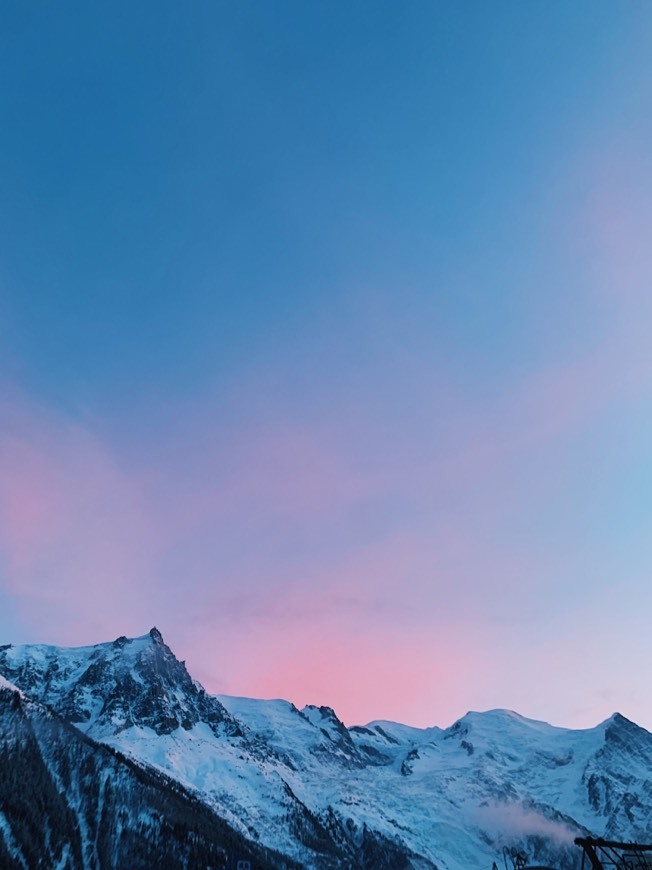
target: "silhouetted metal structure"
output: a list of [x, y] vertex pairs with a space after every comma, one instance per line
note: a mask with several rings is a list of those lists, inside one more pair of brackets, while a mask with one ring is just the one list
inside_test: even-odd
[[515, 870], [523, 870], [527, 865], [527, 858], [524, 854], [513, 848], [503, 847], [503, 859], [505, 866], [505, 870], [509, 870], [508, 859]]
[[606, 868], [617, 868], [617, 870], [652, 870], [652, 845], [618, 842], [588, 837], [590, 838], [576, 838], [574, 843], [583, 849], [582, 862], [581, 866], [582, 870], [606, 870]]
[[[532, 865], [528, 864], [527, 856], [512, 847], [503, 847], [503, 858], [505, 870], [510, 870], [510, 865], [513, 870], [553, 870], [553, 868], [545, 867], [541, 865]], [[491, 870], [498, 870], [495, 861]]]

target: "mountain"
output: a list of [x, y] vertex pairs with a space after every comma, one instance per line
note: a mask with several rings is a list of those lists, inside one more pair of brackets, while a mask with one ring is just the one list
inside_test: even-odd
[[178, 661], [155, 628], [147, 635], [133, 639], [122, 637], [111, 643], [71, 649], [39, 645], [0, 648], [0, 672], [30, 698], [48, 706], [88, 738], [116, 750], [144, 768], [161, 772], [175, 779], [242, 837], [287, 855], [286, 862], [329, 868], [345, 866], [404, 867], [432, 867], [432, 862], [423, 862], [405, 845], [363, 825], [344, 820], [327, 809], [315, 812], [298, 798], [283, 775], [290, 763], [257, 735], [229, 714], [223, 705], [189, 677], [184, 664]]
[[[400, 868], [489, 869], [504, 846], [518, 848], [533, 860], [560, 868], [576, 867], [578, 856], [573, 837], [589, 834], [624, 840], [649, 840], [652, 827], [652, 735], [618, 714], [587, 731], [558, 728], [502, 710], [468, 714], [448, 728], [419, 729], [384, 721], [347, 728], [329, 706], [308, 706], [301, 710], [288, 702], [210, 696], [187, 672], [154, 628], [147, 636], [74, 649], [40, 645], [0, 647], [0, 672], [15, 688], [0, 692], [0, 716], [17, 703], [22, 714], [0, 733], [1, 744], [16, 745], [10, 736], [24, 718], [34, 733], [47, 727], [61, 730], [71, 772], [93, 768], [91, 778], [59, 792], [69, 796], [69, 811], [97, 819], [98, 784], [111, 763], [121, 769], [117, 780], [111, 772], [115, 810], [123, 821], [134, 818], [132, 788], [156, 789], [157, 800], [181, 801], [153, 815], [143, 814], [149, 844], [160, 835], [151, 819], [170, 825], [193, 802], [198, 818], [219, 828], [221, 838], [238, 837], [237, 848], [276, 866]], [[14, 825], [3, 808], [0, 819], [5, 851], [13, 849]], [[180, 853], [163, 866], [209, 866]], [[68, 844], [69, 853], [99, 841], [97, 832]], [[91, 863], [91, 866], [155, 866], [118, 863]], [[14, 789], [30, 779], [14, 778]], [[0, 771], [19, 763], [9, 758]], [[192, 842], [207, 844], [197, 832]], [[57, 781], [46, 793], [55, 795]]]

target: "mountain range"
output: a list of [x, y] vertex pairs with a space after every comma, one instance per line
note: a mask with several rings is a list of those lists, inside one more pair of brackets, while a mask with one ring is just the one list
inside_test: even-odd
[[578, 866], [579, 854], [573, 838], [588, 835], [631, 841], [649, 841], [652, 828], [652, 734], [617, 713], [591, 730], [557, 728], [505, 710], [468, 713], [448, 728], [418, 728], [382, 721], [347, 728], [330, 707], [309, 705], [300, 710], [290, 702], [209, 695], [190, 675], [154, 627], [147, 635], [79, 648], [32, 645], [0, 647], [0, 867], [17, 868], [261, 868], [403, 868], [451, 870], [490, 869], [505, 847], [519, 850], [537, 864], [568, 870]]

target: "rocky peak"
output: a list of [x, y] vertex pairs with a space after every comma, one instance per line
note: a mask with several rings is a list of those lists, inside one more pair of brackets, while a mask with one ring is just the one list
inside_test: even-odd
[[634, 735], [640, 732], [647, 733], [637, 725], [618, 712], [616, 712], [603, 723], [605, 727], [605, 738], [625, 733], [625, 734]]
[[184, 663], [179, 661], [165, 643], [159, 630], [153, 627], [147, 635], [135, 638], [119, 637], [112, 642], [90, 647], [68, 648], [33, 646], [14, 647], [0, 651], [0, 673], [35, 698], [47, 701], [55, 710], [90, 734], [103, 735], [120, 732], [133, 726], [147, 727], [159, 734], [171, 733], [178, 728], [189, 729], [202, 720], [216, 732], [221, 728], [236, 734], [240, 729], [217, 699], [211, 697], [190, 677]]
[[356, 766], [364, 763], [358, 749], [354, 743], [348, 730], [332, 708], [327, 706], [306, 705], [301, 713], [314, 725], [318, 727], [322, 733], [348, 762]]

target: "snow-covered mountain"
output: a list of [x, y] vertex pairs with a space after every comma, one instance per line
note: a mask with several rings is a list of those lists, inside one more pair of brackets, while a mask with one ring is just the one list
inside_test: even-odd
[[[631, 840], [649, 840], [652, 829], [652, 735], [618, 714], [594, 728], [577, 732], [529, 720], [509, 711], [469, 713], [449, 728], [418, 729], [383, 721], [347, 729], [331, 708], [308, 706], [301, 711], [289, 702], [209, 696], [175, 657], [155, 628], [144, 637], [73, 649], [37, 645], [0, 647], [0, 673], [23, 693], [0, 691], [0, 716], [3, 696], [17, 698], [39, 720], [53, 709], [56, 722], [78, 736], [95, 758], [99, 778], [106, 746], [118, 752], [108, 757], [131, 759], [131, 769], [173, 780], [227, 830], [261, 847], [276, 850], [276, 862], [310, 867], [437, 868], [456, 870], [491, 867], [504, 845], [518, 848], [537, 862], [560, 868], [576, 867], [579, 853], [572, 840], [584, 834]], [[11, 849], [10, 823], [0, 814], [5, 850]], [[12, 731], [4, 729], [0, 736], [4, 744]]]
[[275, 868], [284, 862], [283, 856], [253, 845], [227, 825], [191, 793], [165, 775], [132, 762], [110, 748], [93, 742], [47, 707], [33, 700], [0, 676], [0, 867], [4, 870], [42, 868], [65, 870], [97, 868], [206, 867], [224, 867], [232, 856], [261, 868]]

